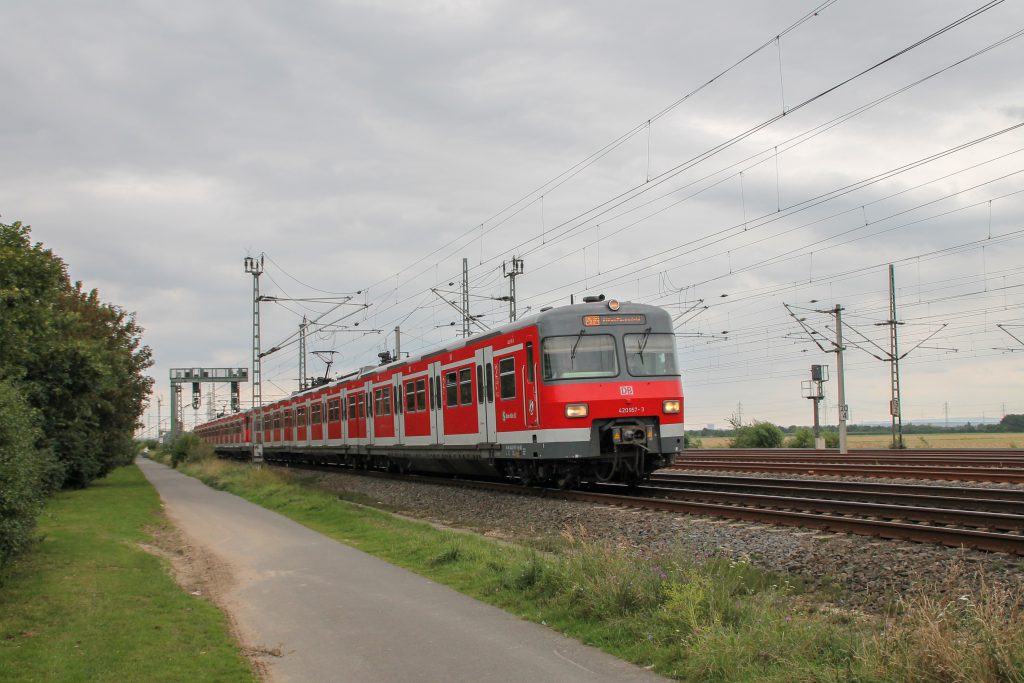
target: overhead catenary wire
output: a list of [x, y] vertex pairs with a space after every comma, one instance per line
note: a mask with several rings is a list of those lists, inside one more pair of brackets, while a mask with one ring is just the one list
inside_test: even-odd
[[[399, 315], [403, 321], [415, 322], [416, 315], [417, 311], [415, 309], [411, 311], [394, 311]], [[490, 286], [491, 282], [489, 280], [487, 272], [479, 274], [479, 280], [474, 274], [473, 281], [481, 283], [482, 287]], [[404, 302], [414, 297], [404, 297], [400, 300]], [[383, 305], [378, 312], [378, 315], [385, 312]], [[492, 274], [489, 279], [494, 279]], [[733, 305], [730, 301], [728, 305]], [[486, 315], [486, 311], [481, 314]], [[549, 239], [549, 243], [553, 240]], [[733, 301], [737, 301], [735, 298]], [[772, 158], [777, 158], [773, 156]]]

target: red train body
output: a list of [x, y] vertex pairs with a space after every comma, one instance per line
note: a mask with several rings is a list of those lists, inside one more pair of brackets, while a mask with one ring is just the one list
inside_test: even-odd
[[262, 410], [233, 414], [197, 427], [196, 433], [222, 454], [246, 454], [258, 446], [267, 460], [339, 464], [366, 467], [508, 477], [525, 482], [573, 486], [582, 481], [638, 482], [670, 462], [683, 447], [683, 397], [670, 315], [654, 306], [608, 301], [551, 309], [419, 357], [371, 368], [264, 406]]

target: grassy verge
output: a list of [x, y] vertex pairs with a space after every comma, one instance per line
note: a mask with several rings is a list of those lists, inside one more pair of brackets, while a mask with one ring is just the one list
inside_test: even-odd
[[1024, 680], [1024, 639], [1018, 626], [1024, 614], [1019, 596], [993, 595], [951, 605], [931, 598], [927, 590], [901, 604], [899, 613], [887, 619], [833, 610], [782, 578], [758, 570], [745, 562], [693, 563], [683, 551], [669, 557], [639, 558], [617, 548], [588, 543], [583, 529], [565, 533], [565, 544], [547, 553], [398, 518], [381, 511], [349, 503], [313, 485], [313, 476], [216, 461], [185, 465], [184, 471], [337, 539], [499, 607], [554, 628], [621, 657], [683, 681], [858, 681], [947, 680], [980, 681]]
[[158, 496], [136, 466], [120, 468], [85, 490], [63, 493], [52, 498], [37, 525], [42, 541], [0, 578], [0, 677], [5, 681], [117, 681], [256, 680], [229, 634], [225, 618], [214, 605], [185, 593], [175, 584], [164, 562], [140, 549], [137, 544], [150, 540], [144, 529], [160, 523]]

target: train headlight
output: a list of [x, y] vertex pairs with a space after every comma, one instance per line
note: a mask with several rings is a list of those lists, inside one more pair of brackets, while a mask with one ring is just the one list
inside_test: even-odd
[[678, 400], [664, 400], [663, 403], [663, 412], [667, 414], [675, 414], [680, 412], [681, 406], [681, 402]]
[[584, 403], [579, 404], [567, 404], [565, 407], [565, 416], [568, 418], [583, 418], [587, 417], [589, 412], [588, 404]]

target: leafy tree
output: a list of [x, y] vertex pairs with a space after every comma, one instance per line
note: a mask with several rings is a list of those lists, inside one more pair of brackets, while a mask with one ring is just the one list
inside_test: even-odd
[[1000, 431], [1011, 432], [1024, 432], [1024, 414], [1006, 414], [1001, 420], [999, 424]]
[[150, 350], [140, 342], [142, 332], [131, 315], [119, 307], [101, 302], [96, 290], [84, 291], [80, 283], [71, 284], [63, 261], [39, 243], [31, 244], [29, 227], [18, 224], [0, 226], [0, 378], [14, 382], [31, 408], [37, 410], [37, 422], [42, 433], [41, 448], [55, 454], [62, 467], [58, 482], [65, 487], [82, 487], [121, 464], [129, 462], [135, 451], [132, 435], [153, 381], [142, 374], [152, 363]]
[[783, 445], [783, 431], [777, 426], [767, 422], [755, 421], [751, 424], [738, 427], [734, 436], [730, 443], [730, 448], [777, 448]]

